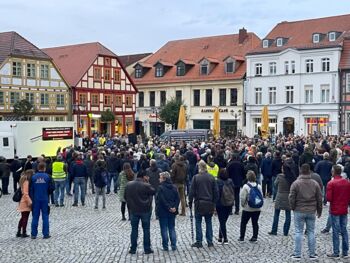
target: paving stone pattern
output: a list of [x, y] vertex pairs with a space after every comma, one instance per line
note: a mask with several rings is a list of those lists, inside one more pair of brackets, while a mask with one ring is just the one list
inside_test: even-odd
[[[0, 261], [5, 263], [26, 262], [36, 263], [43, 262], [71, 263], [80, 262], [84, 263], [95, 262], [111, 263], [116, 262], [242, 262], [293, 262], [289, 258], [293, 251], [293, 235], [294, 231], [293, 216], [290, 235], [285, 238], [282, 234], [282, 228], [284, 220], [284, 213], [281, 214], [278, 236], [271, 236], [267, 234], [271, 229], [274, 205], [270, 199], [266, 200], [259, 222], [259, 233], [258, 242], [254, 244], [247, 242], [252, 234], [251, 222], [247, 225], [246, 241], [240, 243], [237, 241], [239, 234], [240, 216], [232, 215], [228, 221], [228, 228], [229, 244], [222, 245], [215, 241], [215, 247], [207, 248], [205, 241], [202, 249], [191, 248], [191, 231], [189, 215], [185, 217], [177, 217], [176, 224], [178, 243], [178, 250], [166, 252], [161, 251], [161, 241], [159, 224], [153, 215], [151, 223], [151, 237], [154, 254], [144, 256], [142, 244], [142, 234], [139, 238], [139, 246], [136, 255], [128, 255], [130, 231], [130, 222], [121, 220], [119, 197], [115, 194], [107, 194], [107, 210], [94, 210], [94, 197], [89, 190], [85, 206], [72, 207], [72, 197], [65, 196], [65, 207], [51, 207], [50, 224], [50, 233], [52, 237], [47, 240], [42, 239], [40, 222], [38, 236], [36, 240], [16, 238], [15, 235], [20, 214], [16, 210], [16, 204], [12, 200], [12, 195], [0, 197]], [[316, 223], [317, 252], [319, 256], [318, 262], [350, 262], [350, 259], [331, 260], [326, 258], [326, 253], [331, 252], [332, 247], [331, 234], [320, 234], [321, 229], [325, 226], [329, 207], [325, 207], [323, 215]], [[303, 247], [303, 262], [309, 262], [307, 255], [307, 239], [304, 238]], [[219, 222], [216, 215], [213, 219], [214, 235], [217, 239]], [[31, 215], [27, 229], [30, 234]], [[143, 232], [140, 227], [139, 233]]]

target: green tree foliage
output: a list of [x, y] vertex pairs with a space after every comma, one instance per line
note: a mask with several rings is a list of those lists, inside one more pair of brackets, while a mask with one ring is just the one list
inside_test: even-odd
[[114, 114], [108, 109], [107, 110], [101, 113], [101, 122], [114, 122], [115, 118]]
[[35, 113], [35, 109], [33, 105], [28, 101], [24, 99], [25, 100], [21, 100], [15, 103], [13, 107], [13, 112], [16, 117], [16, 119], [21, 120], [28, 120], [28, 117], [34, 114]]
[[161, 120], [168, 124], [170, 124], [174, 127], [172, 128], [176, 128], [178, 120], [179, 115], [179, 111], [181, 106], [184, 102], [175, 98], [171, 98], [166, 104], [160, 111], [159, 114]]

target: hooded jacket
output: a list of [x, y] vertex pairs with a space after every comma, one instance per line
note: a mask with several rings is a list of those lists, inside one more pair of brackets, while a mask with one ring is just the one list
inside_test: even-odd
[[[177, 189], [172, 183], [170, 179], [167, 179], [161, 183], [160, 184], [157, 192], [156, 203], [157, 213], [159, 217], [163, 217], [174, 216], [178, 213], [178, 208], [180, 200], [179, 195]], [[172, 213], [168, 210], [171, 208], [176, 208], [176, 213]]]

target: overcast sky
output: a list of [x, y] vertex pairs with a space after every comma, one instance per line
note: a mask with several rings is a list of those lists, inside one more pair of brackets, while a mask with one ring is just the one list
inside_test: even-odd
[[48, 0], [6, 0], [0, 0], [0, 32], [16, 31], [40, 48], [99, 41], [119, 55], [148, 52], [154, 52], [170, 40], [225, 34], [237, 33], [240, 27], [245, 27], [249, 31], [254, 32], [262, 38], [279, 22], [321, 17], [350, 13], [350, 1], [343, 0], [202, 0]]

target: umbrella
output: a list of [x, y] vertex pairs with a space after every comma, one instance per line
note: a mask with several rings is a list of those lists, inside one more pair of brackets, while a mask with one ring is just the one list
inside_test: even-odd
[[217, 106], [214, 112], [214, 118], [213, 123], [214, 121], [213, 128], [213, 134], [216, 140], [220, 135], [220, 118], [219, 109]]
[[268, 107], [266, 106], [264, 106], [262, 110], [261, 117], [261, 135], [263, 139], [264, 139], [268, 138], [269, 134], [269, 118]]
[[182, 104], [179, 111], [178, 123], [177, 128], [178, 129], [186, 129], [186, 115], [185, 108]]

